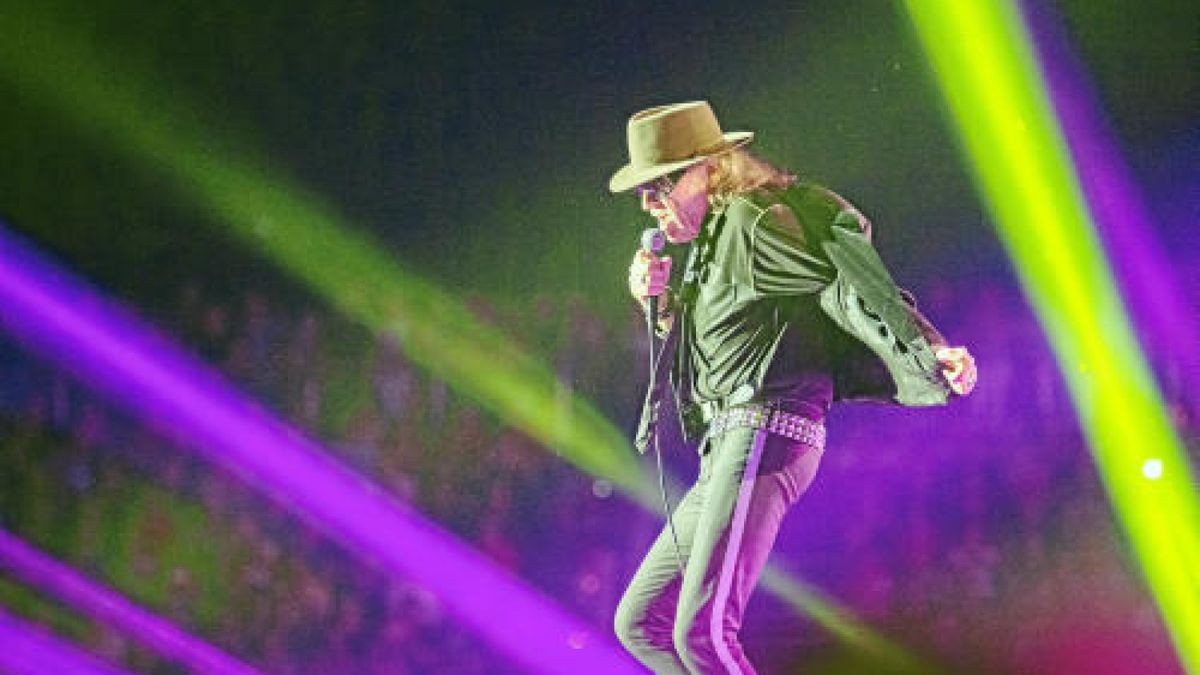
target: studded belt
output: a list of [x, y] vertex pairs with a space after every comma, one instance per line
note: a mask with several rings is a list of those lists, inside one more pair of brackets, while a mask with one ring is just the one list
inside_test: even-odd
[[767, 405], [750, 403], [732, 407], [716, 414], [712, 419], [707, 433], [710, 437], [719, 435], [730, 429], [738, 427], [747, 427], [765, 430], [803, 443], [811, 447], [820, 448], [824, 446], [826, 432], [823, 424], [800, 415]]

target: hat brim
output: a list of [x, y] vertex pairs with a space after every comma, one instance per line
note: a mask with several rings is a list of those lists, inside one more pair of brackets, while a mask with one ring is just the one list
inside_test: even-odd
[[614, 173], [609, 182], [610, 192], [617, 193], [626, 191], [665, 175], [684, 169], [707, 159], [721, 155], [746, 145], [753, 140], [754, 133], [745, 131], [723, 133], [723, 143], [715, 151], [675, 162], [637, 167], [627, 164]]

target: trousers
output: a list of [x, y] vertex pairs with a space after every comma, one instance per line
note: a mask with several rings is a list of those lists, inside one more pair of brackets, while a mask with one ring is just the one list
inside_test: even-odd
[[658, 534], [625, 590], [614, 616], [615, 633], [627, 650], [644, 665], [659, 674], [756, 673], [743, 650], [738, 636], [744, 609], [771, 550], [785, 514], [811, 484], [824, 451], [763, 430], [743, 427], [730, 429], [705, 441], [697, 481], [689, 488], [672, 515], [685, 568], [681, 574], [672, 536], [667, 526]]

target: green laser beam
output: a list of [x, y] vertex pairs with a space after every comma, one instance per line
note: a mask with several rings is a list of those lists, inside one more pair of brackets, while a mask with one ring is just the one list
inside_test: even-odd
[[524, 352], [498, 330], [481, 321], [455, 297], [404, 270], [368, 237], [341, 225], [344, 219], [327, 203], [272, 173], [197, 134], [185, 121], [193, 117], [175, 111], [147, 85], [126, 87], [107, 76], [93, 65], [99, 61], [78, 43], [69, 44], [23, 15], [22, 30], [0, 48], [4, 70], [22, 92], [44, 96], [75, 121], [157, 168], [171, 173], [184, 194], [208, 207], [238, 238], [268, 253], [273, 259], [366, 327], [395, 336], [411, 360], [589, 473], [601, 475], [638, 494], [654, 494], [629, 448], [628, 439], [584, 399], [567, 395], [551, 369]]
[[999, 226], [1000, 235], [1052, 345], [1112, 503], [1188, 672], [1200, 673], [1200, 514], [1192, 473], [1181, 442], [1171, 424], [1118, 293], [1036, 65], [1030, 41], [1013, 6], [1000, 0], [906, 0], [907, 7], [948, 103], [950, 113], [979, 186]]
[[943, 672], [940, 668], [903, 649], [900, 645], [877, 632], [813, 588], [786, 574], [777, 567], [767, 567], [761, 578], [764, 587], [796, 606], [804, 607], [807, 614], [842, 641], [855, 647], [872, 658], [878, 673], [897, 675], [932, 675]]
[[[495, 329], [482, 322], [452, 295], [406, 271], [365, 234], [352, 231], [334, 206], [291, 183], [265, 160], [252, 161], [231, 142], [200, 133], [195, 106], [185, 105], [177, 91], [166, 97], [133, 67], [118, 67], [52, 22], [35, 19], [25, 7], [17, 11], [0, 9], [0, 22], [12, 27], [15, 38], [0, 42], [0, 75], [22, 94], [42, 100], [78, 125], [156, 170], [169, 172], [183, 194], [213, 212], [240, 241], [254, 246], [329, 300], [332, 305], [372, 330], [394, 336], [411, 360], [586, 472], [610, 480], [652, 513], [658, 509], [658, 494], [630, 452], [629, 440], [589, 403], [559, 383], [550, 368], [532, 358]], [[888, 672], [929, 673], [935, 669], [776, 568], [768, 568], [763, 585], [815, 620], [838, 638], [889, 664]]]

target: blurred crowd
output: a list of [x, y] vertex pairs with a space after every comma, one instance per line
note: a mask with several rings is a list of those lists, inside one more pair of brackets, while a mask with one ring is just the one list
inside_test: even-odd
[[[1002, 670], [1045, 658], [1047, 621], [1085, 622], [1154, 640], [1162, 628], [1131, 568], [1053, 361], [1031, 317], [1015, 293], [997, 288], [972, 291], [970, 307], [950, 284], [929, 290], [923, 307], [980, 359], [980, 387], [972, 398], [948, 409], [911, 412], [876, 406], [845, 408], [831, 417], [830, 445], [817, 483], [787, 522], [778, 548], [782, 563], [861, 616], [939, 654]], [[496, 673], [513, 668], [445, 610], [430, 591], [354, 557], [235, 477], [146, 428], [12, 343], [0, 340], [0, 516], [3, 526], [252, 664], [277, 673]], [[322, 308], [297, 309], [254, 290], [230, 302], [193, 285], [183, 289], [173, 313], [156, 318], [162, 328], [279, 414], [315, 435], [342, 459], [519, 577], [556, 599], [607, 638], [611, 613], [626, 580], [662, 520], [615, 493], [611, 483], [584, 474], [407, 361], [402, 344], [355, 329]], [[582, 299], [543, 296], [512, 306], [475, 303], [477, 312], [555, 368], [565, 395], [583, 395], [626, 429], [632, 426], [643, 379], [644, 340], [637, 315], [605, 319]], [[141, 672], [183, 672], [117, 631], [83, 619], [0, 576], [0, 602], [72, 635], [109, 658]], [[827, 632], [796, 620], [752, 623], [746, 637], [751, 653], [819, 647]], [[1167, 392], [1173, 413], [1186, 438], [1197, 437], [1184, 392]], [[696, 463], [679, 451], [667, 463], [686, 481]], [[779, 617], [785, 610], [768, 606], [761, 615]]]

